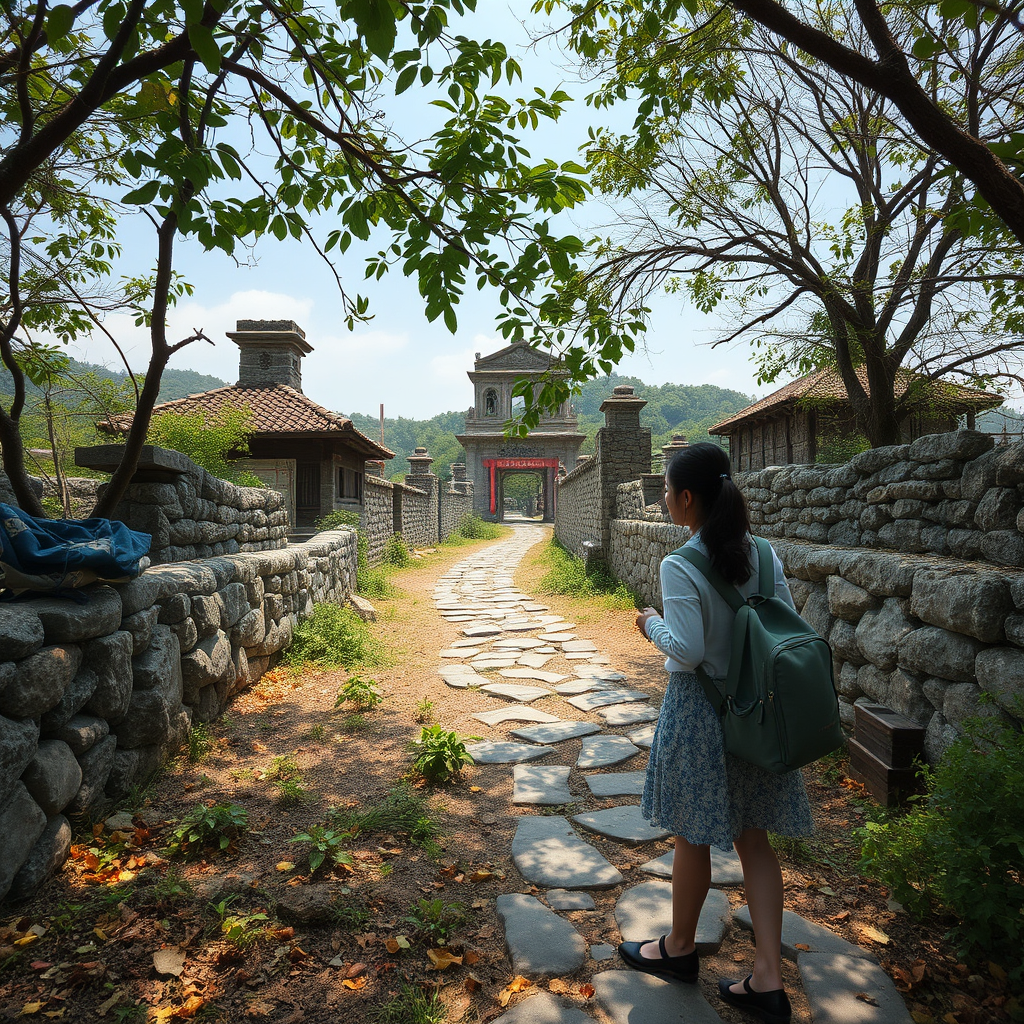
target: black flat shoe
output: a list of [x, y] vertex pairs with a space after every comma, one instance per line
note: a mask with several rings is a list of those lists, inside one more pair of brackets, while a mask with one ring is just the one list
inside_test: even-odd
[[696, 950], [684, 956], [669, 957], [667, 953], [664, 935], [657, 940], [661, 954], [661, 959], [644, 958], [641, 954], [641, 947], [654, 939], [641, 942], [625, 942], [619, 945], [618, 952], [623, 961], [632, 968], [643, 972], [692, 984], [697, 981], [699, 972], [699, 959]]
[[743, 980], [744, 993], [737, 994], [730, 990], [732, 985], [738, 983], [734, 980], [719, 980], [719, 996], [728, 1004], [756, 1016], [766, 1024], [789, 1024], [792, 1014], [790, 1002], [784, 989], [773, 990], [765, 992], [757, 992], [750, 987], [751, 975]]

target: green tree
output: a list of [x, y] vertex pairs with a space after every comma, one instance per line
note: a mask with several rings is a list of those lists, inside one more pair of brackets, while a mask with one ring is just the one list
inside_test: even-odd
[[[520, 69], [499, 41], [477, 42], [448, 30], [448, 16], [474, 10], [476, 0], [339, 0], [324, 10], [276, 0], [87, 0], [72, 7], [36, 0], [5, 5], [0, 71], [14, 86], [2, 97], [10, 132], [0, 160], [0, 214], [7, 228], [6, 299], [0, 330], [0, 358], [14, 379], [14, 399], [0, 411], [4, 467], [25, 510], [42, 513], [26, 479], [19, 425], [24, 406], [24, 377], [15, 356], [33, 304], [24, 287], [26, 267], [46, 259], [63, 223], [49, 183], [65, 198], [78, 187], [93, 215], [95, 244], [102, 244], [119, 204], [140, 209], [154, 224], [155, 269], [120, 289], [150, 333], [151, 353], [123, 460], [95, 510], [109, 515], [135, 470], [167, 361], [184, 346], [203, 338], [201, 330], [179, 340], [167, 338], [167, 306], [188, 287], [174, 272], [174, 246], [182, 235], [229, 254], [264, 237], [304, 239], [332, 265], [355, 240], [382, 242], [365, 271], [378, 278], [395, 268], [418, 281], [427, 318], [457, 328], [455, 307], [467, 285], [495, 286], [506, 309], [500, 326], [507, 336], [561, 341], [554, 328], [581, 297], [560, 290], [578, 277], [579, 238], [554, 233], [549, 219], [586, 196], [580, 166], [531, 160], [515, 132], [558, 117], [568, 97], [563, 91], [511, 100], [490, 90], [520, 78]], [[387, 98], [415, 87], [447, 120], [421, 144], [402, 140], [387, 127]], [[621, 352], [634, 331], [601, 314], [583, 332], [583, 345]], [[86, 331], [88, 318], [73, 296], [60, 307], [60, 328], [68, 338]], [[350, 326], [369, 315], [366, 299], [349, 291], [335, 270], [345, 318]]]
[[[757, 346], [761, 382], [773, 381], [783, 371], [835, 368], [842, 375], [859, 427], [874, 445], [899, 443], [902, 422], [921, 401], [921, 388], [952, 373], [979, 383], [1018, 376], [1007, 356], [1024, 345], [1024, 337], [1009, 333], [1004, 283], [1022, 281], [1021, 248], [1011, 236], [980, 239], [963, 229], [966, 180], [908, 130], [895, 104], [790, 47], [779, 47], [766, 29], [751, 24], [722, 41], [714, 28], [696, 28], [691, 45], [707, 52], [702, 67], [709, 80], [730, 83], [725, 95], [686, 80], [689, 58], [682, 52], [671, 76], [666, 55], [659, 70], [677, 84], [663, 86], [661, 104], [649, 112], [635, 131], [623, 137], [599, 128], [587, 148], [596, 184], [605, 192], [630, 203], [612, 247], [594, 271], [599, 289], [639, 303], [656, 287], [685, 288], [696, 305], [707, 313], [725, 303], [730, 327], [715, 344], [745, 339]], [[1024, 108], [1018, 107], [1008, 122], [1003, 90], [1021, 91], [1024, 49], [991, 68], [988, 86], [975, 97], [974, 124], [980, 137], [993, 141], [1006, 131], [1024, 130]], [[851, 10], [820, 7], [820, 26], [856, 44], [867, 45], [867, 34]], [[638, 45], [641, 51], [618, 63], [615, 80], [620, 87], [639, 73], [652, 44]], [[954, 103], [958, 86], [935, 85], [935, 95]], [[840, 207], [831, 217], [820, 212], [826, 204]], [[612, 97], [610, 82], [599, 96]]]
[[[747, 33], [753, 21], [770, 32], [781, 48], [790, 43], [814, 60], [892, 103], [919, 140], [975, 185], [976, 195], [967, 194], [960, 212], [967, 230], [993, 234], [1007, 229], [1024, 244], [1024, 133], [1012, 130], [994, 138], [983, 134], [977, 116], [979, 101], [989, 102], [1015, 121], [1021, 100], [1021, 74], [1011, 75], [1024, 41], [1021, 0], [939, 0], [933, 3], [899, 2], [880, 5], [870, 0], [857, 0], [838, 9], [849, 13], [849, 20], [821, 16], [836, 9], [816, 0], [787, 4], [774, 0], [728, 0], [724, 4], [692, 0], [535, 0], [534, 11], [567, 10], [572, 16], [566, 31], [573, 50], [591, 64], [610, 71], [596, 99], [601, 103], [616, 102], [630, 92], [639, 92], [641, 120], [664, 108], [680, 90], [712, 100], [726, 98], [741, 79], [739, 67], [724, 69], [716, 63], [719, 51]], [[856, 31], [846, 33], [851, 21]]]

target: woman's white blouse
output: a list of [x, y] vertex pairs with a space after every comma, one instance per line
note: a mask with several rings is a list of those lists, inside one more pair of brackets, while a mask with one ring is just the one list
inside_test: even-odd
[[[661, 562], [660, 573], [664, 615], [650, 618], [646, 623], [646, 635], [667, 657], [665, 667], [668, 672], [691, 672], [701, 665], [711, 678], [721, 679], [727, 677], [734, 613], [698, 570], [681, 556], [669, 554]], [[757, 547], [750, 543], [751, 578], [737, 589], [746, 598], [757, 592], [759, 563]], [[781, 562], [773, 550], [776, 595], [794, 606]], [[708, 557], [708, 553], [699, 532], [684, 545], [694, 547]]]

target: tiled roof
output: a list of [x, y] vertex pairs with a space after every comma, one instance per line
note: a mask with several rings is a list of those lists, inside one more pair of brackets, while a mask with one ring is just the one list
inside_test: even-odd
[[[395, 453], [358, 431], [350, 419], [326, 409], [288, 385], [280, 384], [245, 386], [235, 384], [156, 405], [152, 414], [159, 415], [165, 412], [190, 413], [199, 411], [216, 413], [229, 404], [237, 408], [250, 408], [252, 415], [250, 426], [254, 434], [293, 435], [344, 435], [371, 458], [393, 459]], [[131, 426], [133, 413], [125, 413], [99, 423], [100, 428], [112, 433], [125, 433]]]
[[[743, 422], [803, 401], [848, 401], [847, 390], [838, 371], [826, 369], [802, 377], [710, 428], [710, 434], [727, 434], [731, 428]], [[933, 394], [928, 400], [950, 411], [978, 410], [995, 407], [1002, 403], [1002, 397], [988, 392], [945, 381], [925, 382]], [[897, 375], [894, 391], [897, 398], [904, 394], [916, 376], [908, 371], [900, 371]], [[860, 367], [856, 373], [866, 391], [870, 396], [866, 368]]]

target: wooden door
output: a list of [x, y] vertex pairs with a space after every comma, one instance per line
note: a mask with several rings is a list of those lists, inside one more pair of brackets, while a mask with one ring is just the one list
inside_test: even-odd
[[310, 525], [321, 513], [321, 468], [319, 463], [315, 462], [299, 463], [296, 468], [296, 523], [303, 525]]

